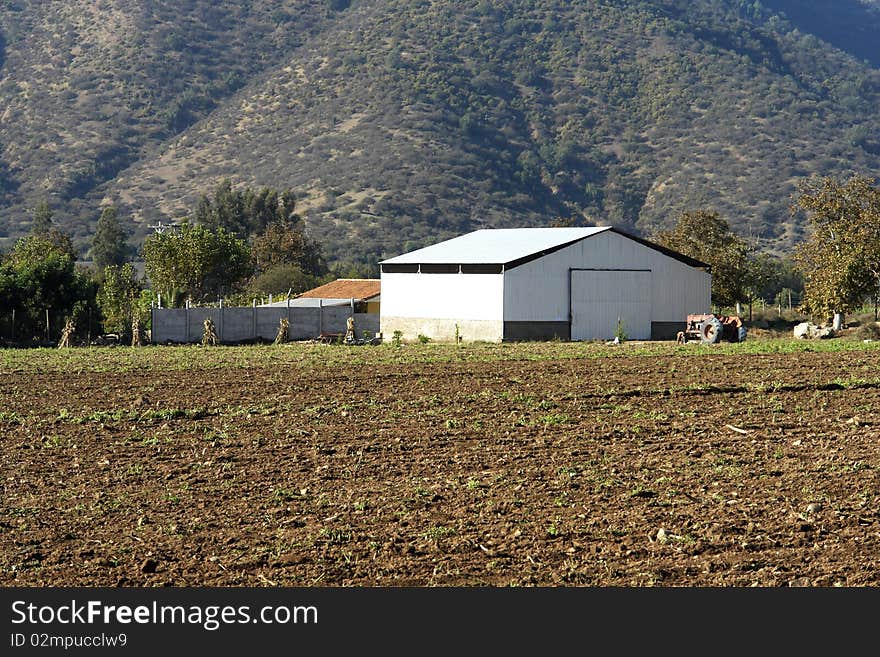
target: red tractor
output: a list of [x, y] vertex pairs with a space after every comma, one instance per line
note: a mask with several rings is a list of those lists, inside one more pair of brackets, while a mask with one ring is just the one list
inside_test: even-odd
[[687, 316], [687, 325], [685, 330], [677, 333], [677, 343], [682, 344], [692, 341], [699, 341], [705, 344], [713, 344], [722, 340], [730, 342], [741, 342], [745, 340], [747, 331], [740, 316], [721, 316], [713, 314], [692, 314]]

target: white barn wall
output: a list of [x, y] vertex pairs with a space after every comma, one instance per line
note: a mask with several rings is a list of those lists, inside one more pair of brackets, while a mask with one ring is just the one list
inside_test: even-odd
[[459, 334], [466, 340], [500, 341], [503, 335], [504, 278], [502, 274], [454, 274], [388, 273], [382, 272], [381, 277], [382, 303], [380, 317], [381, 332], [386, 340], [391, 338], [395, 330], [401, 330], [404, 340], [414, 340], [421, 334], [436, 340], [452, 340], [455, 336], [455, 325], [458, 324]]
[[575, 245], [519, 266], [505, 272], [504, 301], [504, 321], [568, 321], [568, 269], [572, 266], [581, 266], [584, 261], [574, 264], [576, 255]]
[[505, 272], [504, 299], [504, 321], [529, 322], [568, 321], [569, 303], [568, 268], [623, 269], [651, 269], [652, 322], [685, 322], [687, 314], [710, 312], [711, 278], [709, 273], [686, 264], [619, 234], [609, 231], [592, 236], [562, 249]]

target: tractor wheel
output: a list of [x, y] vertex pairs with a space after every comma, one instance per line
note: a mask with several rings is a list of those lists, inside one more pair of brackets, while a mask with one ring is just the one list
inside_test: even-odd
[[703, 321], [700, 330], [700, 338], [702, 343], [707, 344], [712, 344], [720, 341], [722, 333], [722, 322], [716, 317], [710, 317]]

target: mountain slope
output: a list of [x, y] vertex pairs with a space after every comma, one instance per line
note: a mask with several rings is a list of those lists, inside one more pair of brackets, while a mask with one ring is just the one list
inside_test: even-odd
[[[880, 163], [880, 118], [876, 114], [880, 80], [869, 38], [843, 39], [856, 18], [862, 34], [880, 34], [877, 8], [859, 2], [813, 2], [829, 8], [821, 27], [830, 43], [816, 36], [794, 2], [647, 1], [356, 1], [342, 11], [331, 11], [326, 3], [288, 3], [287, 27], [269, 30], [264, 22], [272, 12], [255, 1], [246, 17], [233, 8], [247, 3], [186, 3], [190, 25], [181, 41], [161, 34], [156, 11], [173, 7], [151, 2], [152, 15], [120, 0], [103, 4], [116, 11], [114, 34], [131, 30], [130, 41], [147, 40], [160, 60], [173, 50], [188, 57], [164, 66], [162, 79], [173, 79], [175, 67], [188, 67], [176, 90], [149, 88], [155, 60], [118, 67], [114, 96], [93, 103], [97, 121], [58, 118], [43, 131], [27, 128], [40, 153], [27, 158], [7, 141], [19, 128], [4, 120], [0, 131], [6, 168], [0, 167], [6, 206], [0, 213], [11, 234], [26, 227], [21, 203], [41, 187], [59, 187], [58, 207], [70, 208], [82, 242], [100, 199], [118, 204], [136, 220], [135, 238], [142, 238], [156, 219], [185, 215], [197, 196], [225, 177], [253, 186], [293, 187], [300, 195], [299, 210], [331, 259], [370, 262], [478, 227], [546, 225], [558, 217], [580, 224], [612, 224], [645, 234], [671, 223], [680, 210], [698, 207], [716, 208], [741, 234], [756, 237], [765, 248], [784, 252], [801, 238], [802, 223], [788, 214], [789, 197], [801, 177], [875, 171]], [[34, 63], [27, 89], [14, 91], [15, 108], [24, 94], [47, 93]], [[13, 41], [4, 29], [8, 44], [0, 92], [6, 99]], [[151, 89], [153, 106], [137, 101], [139, 89]], [[119, 62], [114, 38], [106, 56]], [[90, 186], [77, 187], [84, 166]], [[44, 171], [55, 172], [55, 178], [36, 178]], [[209, 25], [201, 35], [192, 26]]]
[[880, 40], [876, 31], [880, 17], [880, 4], [874, 0], [839, 0], [832, 2], [821, 0], [765, 0], [764, 5], [772, 11], [785, 15], [794, 27], [807, 34], [812, 34], [838, 49], [868, 63], [875, 68], [880, 66]]
[[79, 241], [86, 240], [99, 213], [97, 188], [212, 111], [253, 76], [274, 65], [299, 45], [302, 37], [328, 17], [322, 2], [212, 2], [208, 0], [121, 0], [46, 2], [39, 0], [6, 0], [0, 7], [0, 99], [0, 184], [3, 192], [0, 231], [16, 234], [26, 230], [31, 220], [25, 210], [47, 196]]

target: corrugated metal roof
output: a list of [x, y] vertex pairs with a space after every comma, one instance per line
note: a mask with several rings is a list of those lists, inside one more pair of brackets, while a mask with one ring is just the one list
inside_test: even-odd
[[352, 299], [361, 300], [372, 298], [380, 294], [381, 279], [339, 279], [304, 292], [296, 298]]
[[551, 249], [565, 245], [610, 229], [607, 225], [603, 227], [518, 228], [512, 229], [482, 229], [382, 261], [382, 264], [506, 264]]

